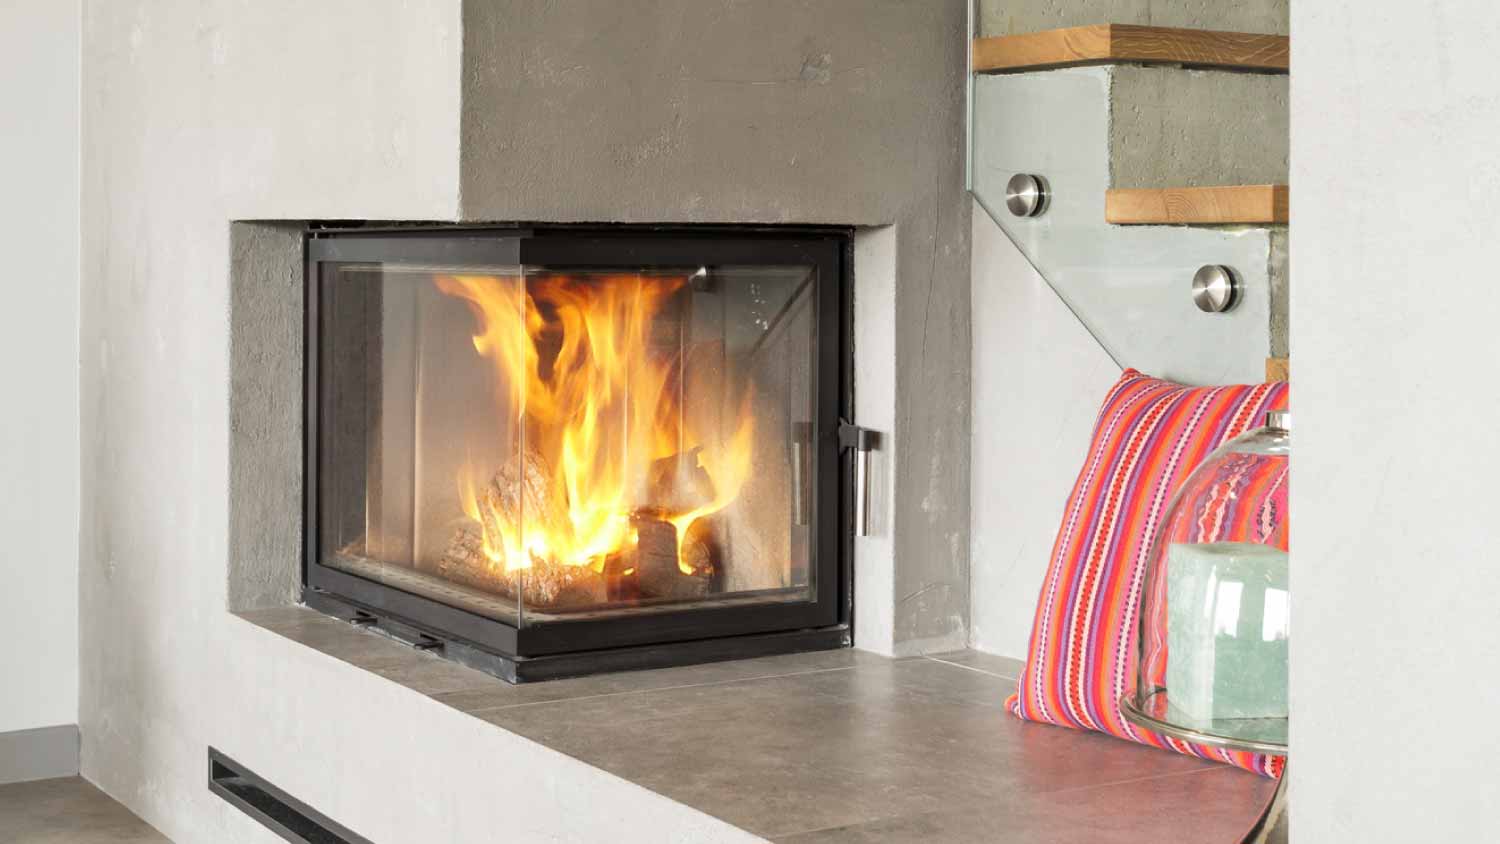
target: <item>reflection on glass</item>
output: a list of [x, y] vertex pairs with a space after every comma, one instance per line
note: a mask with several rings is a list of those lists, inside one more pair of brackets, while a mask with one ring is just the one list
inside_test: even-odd
[[813, 414], [816, 274], [808, 267], [685, 268], [679, 272], [563, 271], [540, 267], [464, 268], [339, 265], [321, 280], [323, 417], [319, 429], [324, 563], [513, 623], [728, 602], [806, 601], [815, 598], [807, 517], [812, 450], [806, 442]]

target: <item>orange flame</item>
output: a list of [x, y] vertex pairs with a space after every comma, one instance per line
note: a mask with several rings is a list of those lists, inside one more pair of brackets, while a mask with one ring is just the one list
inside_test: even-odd
[[[545, 473], [538, 497], [523, 491], [520, 524], [515, 524], [485, 491], [494, 468], [466, 464], [457, 480], [464, 513], [482, 527], [484, 552], [498, 571], [510, 572], [540, 563], [604, 568], [607, 555], [637, 541], [630, 517], [644, 505], [652, 462], [700, 448], [699, 460], [712, 482], [713, 500], [662, 517], [674, 525], [681, 550], [687, 529], [698, 519], [721, 510], [736, 499], [751, 466], [753, 423], [747, 395], [740, 407], [732, 434], [723, 444], [699, 435], [685, 419], [677, 396], [684, 369], [679, 350], [652, 343], [660, 312], [687, 279], [620, 275], [581, 279], [563, 276], [519, 277], [453, 275], [434, 278], [439, 291], [466, 301], [480, 325], [472, 340], [476, 352], [493, 364], [502, 418], [497, 435], [513, 440], [504, 444], [517, 459], [513, 480], [525, 489], [527, 472], [534, 468]], [[692, 574], [679, 552], [679, 567]]]

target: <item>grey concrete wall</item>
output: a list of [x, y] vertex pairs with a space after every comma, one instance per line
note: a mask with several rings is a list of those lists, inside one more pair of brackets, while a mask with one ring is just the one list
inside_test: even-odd
[[1270, 357], [1287, 358], [1290, 354], [1290, 265], [1289, 232], [1286, 227], [1278, 227], [1270, 231], [1270, 251], [1267, 274], [1270, 284], [1271, 303], [1270, 310]]
[[1289, 76], [1122, 65], [1110, 68], [1110, 186], [1118, 188], [1200, 186], [1287, 183], [1289, 138], [1288, 101]]
[[227, 588], [229, 609], [239, 611], [294, 603], [300, 597], [300, 558], [303, 543], [301, 500], [303, 453], [300, 433], [303, 422], [303, 389], [298, 377], [304, 356], [303, 307], [303, 225], [282, 223], [234, 223], [230, 235], [230, 413]]
[[1500, 38], [1500, 9], [1487, 0], [1453, 0], [1412, 15], [1410, 6], [1385, 0], [1325, 0], [1294, 4], [1292, 106], [1292, 255], [1301, 281], [1292, 292], [1294, 439], [1291, 680], [1293, 842], [1471, 841], [1492, 838], [1500, 783], [1500, 736], [1489, 727], [1500, 692], [1500, 676], [1493, 669], [1500, 626], [1490, 575], [1500, 534], [1491, 488], [1500, 470], [1500, 395], [1494, 390], [1500, 298], [1467, 294], [1477, 269], [1491, 265], [1500, 220], [1500, 172], [1494, 153], [1500, 94], [1494, 78], [1494, 46]]
[[1104, 23], [1122, 23], [1278, 34], [1288, 33], [1288, 0], [1100, 0], [979, 0], [979, 31], [985, 36], [1023, 33], [1055, 28]]
[[819, 0], [803, 3], [738, 3], [673, 0], [642, 5], [590, 0], [560, 4], [534, 0], [492, 0], [464, 5], [462, 215], [481, 220], [781, 222], [894, 225], [896, 240], [894, 489], [895, 594], [892, 649], [904, 652], [961, 644], [966, 631], [968, 582], [969, 204], [963, 187], [966, 17], [963, 0], [912, 3], [899, 0]]

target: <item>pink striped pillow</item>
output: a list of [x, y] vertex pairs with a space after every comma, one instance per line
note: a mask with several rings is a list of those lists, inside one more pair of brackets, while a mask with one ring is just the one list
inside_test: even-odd
[[1102, 732], [1141, 743], [1224, 762], [1271, 776], [1279, 775], [1282, 758], [1203, 747], [1145, 731], [1125, 721], [1119, 707], [1120, 696], [1134, 686], [1135, 639], [1145, 565], [1157, 524], [1174, 493], [1194, 467], [1222, 443], [1262, 423], [1267, 410], [1286, 407], [1288, 390], [1285, 383], [1238, 386], [1191, 388], [1127, 370], [1107, 396], [1098, 417], [1087, 458], [1070, 495], [1039, 599], [1025, 668], [1007, 706], [1019, 718]]

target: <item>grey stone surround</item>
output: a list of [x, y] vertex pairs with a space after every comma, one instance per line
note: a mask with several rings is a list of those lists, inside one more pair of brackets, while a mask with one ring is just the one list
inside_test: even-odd
[[304, 348], [303, 301], [303, 227], [292, 224], [235, 224], [231, 229], [230, 350], [231, 391], [230, 412], [231, 443], [229, 516], [228, 605], [231, 610], [286, 605], [300, 600], [300, 562], [302, 550], [302, 391], [300, 379]]

